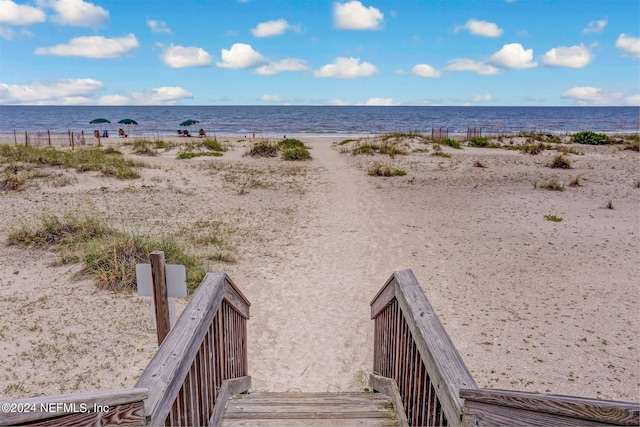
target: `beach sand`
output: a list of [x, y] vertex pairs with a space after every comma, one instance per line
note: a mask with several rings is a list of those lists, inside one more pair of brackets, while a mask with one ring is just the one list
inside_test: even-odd
[[[640, 199], [638, 154], [615, 146], [578, 146], [584, 155], [568, 154], [574, 168], [563, 170], [546, 167], [555, 151], [532, 155], [499, 149], [442, 147], [451, 158], [433, 156], [432, 146], [414, 143], [411, 148], [425, 147], [432, 151], [395, 157], [342, 154], [346, 147], [329, 138], [307, 139], [314, 160], [289, 163], [278, 158], [243, 157], [251, 141], [224, 136], [217, 138], [230, 147], [223, 157], [176, 160], [177, 148], [153, 157], [133, 156], [153, 166], [141, 169], [141, 179], [120, 181], [91, 172], [63, 171], [78, 180], [60, 188], [37, 178], [23, 191], [0, 192], [0, 356], [0, 399], [5, 399], [133, 386], [157, 348], [148, 298], [97, 289], [92, 280], [73, 278], [80, 265], [61, 265], [55, 251], [4, 245], [9, 231], [23, 220], [34, 224], [43, 213], [90, 212], [107, 220], [115, 228], [143, 235], [174, 235], [195, 253], [206, 256], [210, 248], [196, 245], [186, 236], [215, 229], [233, 249], [234, 263], [209, 260], [211, 271], [225, 271], [252, 303], [248, 332], [249, 370], [255, 391], [361, 391], [372, 368], [374, 331], [368, 304], [394, 270], [412, 269], [479, 386], [630, 401], [640, 401], [640, 322], [639, 309]], [[406, 170], [405, 177], [372, 177], [366, 172], [375, 161]], [[564, 191], [546, 191], [541, 185], [553, 177], [566, 186]], [[557, 224], [544, 218], [550, 213], [564, 219]], [[582, 186], [567, 186], [577, 176]], [[179, 311], [187, 302], [178, 300]]]

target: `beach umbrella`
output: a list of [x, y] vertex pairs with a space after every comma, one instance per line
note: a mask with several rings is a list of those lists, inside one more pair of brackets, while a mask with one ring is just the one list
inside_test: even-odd
[[126, 119], [123, 119], [118, 122], [119, 124], [134, 125], [138, 125], [138, 124], [135, 120], [128, 118], [124, 118]]
[[189, 120], [186, 120], [181, 123], [180, 122], [180, 126], [191, 126], [195, 124], [199, 123], [199, 121], [191, 119], [187, 119]]
[[106, 123], [112, 123], [108, 120], [103, 118], [96, 118], [89, 122], [91, 124], [98, 124], [100, 125], [100, 129], [102, 132], [102, 125]]
[[[135, 120], [128, 118], [126, 118], [121, 120], [117, 123], [122, 124], [124, 124], [128, 126], [130, 131], [130, 126], [133, 125], [138, 125], [138, 124]], [[122, 134], [123, 133], [119, 132], [121, 135], [122, 137]], [[123, 136], [127, 136], [126, 134]]]

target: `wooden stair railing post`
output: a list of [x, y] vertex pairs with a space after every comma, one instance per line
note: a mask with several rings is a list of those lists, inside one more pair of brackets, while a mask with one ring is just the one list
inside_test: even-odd
[[460, 425], [464, 400], [459, 397], [459, 389], [476, 389], [477, 385], [428, 300], [411, 270], [395, 271], [371, 302], [371, 318], [375, 320], [374, 373], [394, 379], [397, 383], [408, 421], [411, 425], [436, 425], [444, 423]]
[[[249, 318], [249, 302], [225, 273], [208, 273], [158, 350], [135, 386], [149, 388], [149, 395], [145, 408], [150, 425], [162, 425], [168, 422], [174, 425], [198, 425], [207, 424], [216, 410], [220, 411], [219, 405], [224, 405], [219, 390], [225, 380], [239, 379], [230, 390], [247, 391], [252, 381], [246, 372], [246, 336], [238, 332], [244, 329]], [[224, 360], [228, 357], [233, 357], [235, 361]]]
[[158, 344], [160, 346], [170, 331], [170, 323], [169, 306], [167, 290], [165, 263], [164, 251], [153, 251], [150, 255], [150, 259], [153, 288], [153, 294], [155, 309], [156, 324]]

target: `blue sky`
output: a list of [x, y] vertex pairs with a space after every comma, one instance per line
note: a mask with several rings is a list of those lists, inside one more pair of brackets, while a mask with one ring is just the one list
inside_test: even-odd
[[360, 1], [282, 0], [117, 0], [107, 1], [64, 0], [0, 1], [0, 104], [57, 105], [494, 105], [507, 106], [640, 105], [640, 3], [636, 0], [367, 0]]

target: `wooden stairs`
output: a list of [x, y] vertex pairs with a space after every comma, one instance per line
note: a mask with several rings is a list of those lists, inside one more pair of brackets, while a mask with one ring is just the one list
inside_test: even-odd
[[331, 393], [280, 393], [259, 392], [248, 394], [241, 394], [231, 397], [227, 402], [221, 425], [226, 426], [378, 426], [398, 426], [395, 410], [391, 399], [384, 394], [359, 392]]

